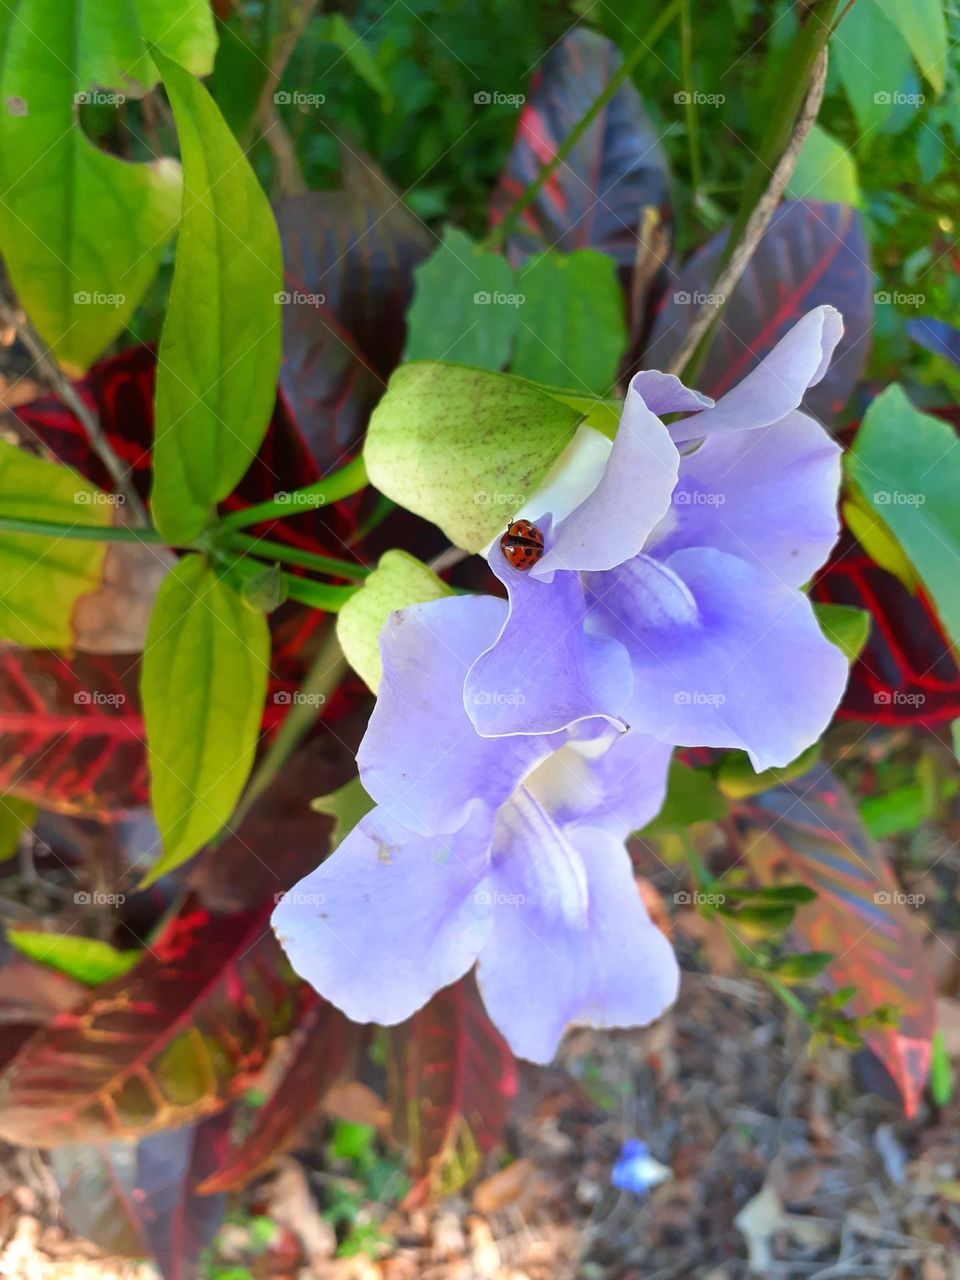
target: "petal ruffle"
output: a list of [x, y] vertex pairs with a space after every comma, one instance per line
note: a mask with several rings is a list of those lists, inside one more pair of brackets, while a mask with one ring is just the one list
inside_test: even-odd
[[448, 836], [425, 838], [407, 830], [377, 808], [360, 821], [331, 856], [280, 899], [271, 919], [274, 929], [296, 972], [355, 1021], [394, 1024], [408, 1017], [442, 987], [458, 979], [470, 968], [492, 931], [491, 912], [478, 888], [489, 866], [490, 816], [477, 812], [463, 830]]
[[485, 885], [494, 918], [490, 938], [479, 957], [477, 979], [489, 1014], [517, 1055], [542, 1063], [550, 1061], [567, 1026], [621, 1027], [644, 1025], [660, 1015], [676, 997], [679, 970], [669, 942], [649, 920], [633, 878], [629, 856], [621, 841], [597, 827], [563, 832], [529, 796], [519, 798], [505, 807], [498, 819], [491, 872]]
[[494, 573], [507, 587], [510, 608], [502, 630], [469, 668], [462, 699], [478, 734], [503, 741], [498, 735], [542, 735], [557, 732], [596, 715], [614, 719], [629, 700], [631, 684], [629, 655], [615, 639], [587, 634], [584, 625], [586, 612], [583, 587], [578, 574], [558, 571], [550, 582], [538, 580], [531, 573], [514, 569], [495, 546], [487, 558]]
[[679, 454], [667, 428], [646, 405], [640, 395], [631, 389], [627, 395], [617, 433], [602, 475], [592, 492], [571, 513], [556, 523], [542, 559], [530, 572], [532, 577], [544, 579], [556, 570], [602, 570], [611, 568], [639, 553], [652, 530], [670, 507], [670, 497], [678, 477]]
[[630, 650], [635, 686], [626, 717], [633, 728], [678, 745], [744, 748], [757, 771], [788, 764], [823, 733], [841, 698], [847, 679], [847, 659], [823, 637], [807, 598], [746, 561], [718, 550], [702, 548], [677, 551], [664, 564], [644, 556], [607, 574], [590, 576], [587, 587], [592, 624], [621, 641]]
[[655, 370], [642, 370], [631, 379], [628, 400], [631, 393], [638, 394], [649, 410], [658, 416], [679, 412], [696, 412], [714, 407], [715, 401], [710, 397], [687, 387], [674, 375]]
[[716, 403], [715, 407], [671, 425], [670, 432], [676, 442], [698, 439], [726, 431], [753, 430], [773, 425], [799, 407], [808, 388], [817, 384], [822, 378], [843, 332], [843, 322], [839, 312], [831, 306], [821, 306], [807, 313], [793, 326], [760, 363]]
[[790, 586], [801, 586], [826, 559], [839, 534], [838, 501], [841, 449], [821, 426], [802, 411], [794, 411], [774, 426], [751, 432], [731, 432], [712, 435], [694, 452], [681, 459], [679, 480], [669, 512], [652, 536], [646, 550], [661, 560], [681, 548], [707, 546], [731, 553], [766, 569]]
[[665, 797], [672, 746], [631, 729], [625, 733], [613, 730], [591, 740], [570, 741], [541, 763], [524, 782], [524, 787], [562, 828], [572, 825], [601, 827], [622, 839], [646, 825], [659, 812]]
[[369, 794], [408, 829], [425, 834], [456, 831], [463, 825], [473, 802], [480, 801], [493, 812], [525, 774], [557, 744], [547, 738], [526, 736], [499, 743], [479, 736], [464, 708], [464, 681], [471, 664], [495, 639], [507, 615], [505, 602], [490, 596], [463, 596], [412, 606], [391, 614], [380, 636], [383, 671], [378, 697], [357, 757], [360, 776]]

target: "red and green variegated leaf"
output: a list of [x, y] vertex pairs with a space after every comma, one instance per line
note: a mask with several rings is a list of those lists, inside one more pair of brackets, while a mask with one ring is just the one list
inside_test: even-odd
[[198, 1192], [204, 1195], [237, 1190], [266, 1168], [269, 1163], [289, 1148], [311, 1120], [329, 1089], [343, 1076], [365, 1036], [365, 1029], [350, 1021], [338, 1010], [318, 997], [299, 1025], [286, 1069], [281, 1074], [270, 1096], [257, 1111], [250, 1131], [232, 1150], [225, 1152], [216, 1170], [199, 1185]]
[[497, 1144], [517, 1087], [516, 1067], [509, 1049], [486, 1015], [471, 976], [437, 993], [428, 1004], [404, 1024], [389, 1030], [389, 1078], [394, 1137], [409, 1151], [415, 1183], [408, 1200], [414, 1203], [433, 1195], [454, 1190], [476, 1172], [479, 1155]]
[[919, 914], [903, 903], [904, 897], [882, 852], [869, 838], [852, 801], [828, 769], [821, 765], [787, 785], [774, 788], [737, 807], [737, 824], [743, 853], [763, 883], [789, 882], [807, 884], [817, 892], [816, 902], [798, 909], [793, 928], [808, 950], [832, 953], [834, 958], [826, 973], [834, 988], [851, 986], [857, 989], [848, 1006], [859, 1017], [883, 1005], [890, 1005], [900, 1013], [897, 1026], [867, 1031], [864, 1039], [883, 1062], [901, 1092], [907, 1114], [915, 1114], [929, 1071], [934, 1023], [934, 993], [932, 977], [924, 957]]
[[[808, 393], [805, 402], [821, 421], [833, 421], [862, 374], [868, 354], [873, 310], [873, 286], [862, 214], [847, 205], [789, 200], [778, 208], [743, 276], [727, 302], [697, 384], [699, 389], [717, 398], [741, 380], [806, 312], [822, 304], [832, 304], [843, 314], [845, 333], [824, 379]], [[647, 368], [667, 368], [684, 339], [689, 322], [698, 310], [690, 298], [711, 293], [716, 267], [727, 236], [724, 231], [695, 253], [671, 282], [659, 308], [642, 364]]]
[[266, 1062], [274, 1038], [295, 1024], [304, 991], [285, 962], [268, 927], [269, 910], [215, 916], [191, 899], [153, 941], [143, 960], [130, 973], [97, 989], [85, 1005], [61, 1016], [27, 1042], [0, 1078], [0, 1135], [9, 1140], [47, 1147], [71, 1142], [147, 1135], [215, 1113], [246, 1087]]
[[199, 1195], [196, 1185], [221, 1163], [227, 1148], [230, 1112], [225, 1110], [194, 1125], [183, 1126], [154, 1135], [138, 1143], [125, 1141], [60, 1146], [51, 1153], [51, 1170], [61, 1192], [61, 1210], [69, 1226], [110, 1254], [126, 1257], [154, 1257], [164, 1280], [188, 1280], [196, 1274], [196, 1263], [223, 1220], [227, 1197]]
[[[669, 217], [669, 181], [665, 158], [635, 87], [628, 80], [615, 92], [523, 214], [519, 227], [508, 239], [507, 250], [514, 264], [547, 247], [567, 252], [592, 247], [614, 258], [626, 277], [633, 271], [638, 255], [638, 238], [647, 208], [657, 209], [662, 219]], [[614, 43], [581, 27], [569, 33], [551, 49], [538, 70], [519, 121], [516, 138], [492, 200], [490, 222], [495, 227], [555, 153], [620, 66], [622, 58]]]
[[28, 649], [0, 645], [0, 791], [34, 802], [42, 808], [91, 816], [118, 815], [134, 810], [147, 802], [147, 778], [138, 688], [138, 661], [129, 655], [77, 653], [69, 657], [50, 650]]

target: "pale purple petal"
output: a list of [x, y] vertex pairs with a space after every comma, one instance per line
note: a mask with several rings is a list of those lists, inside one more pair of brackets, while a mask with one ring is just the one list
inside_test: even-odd
[[478, 811], [463, 830], [447, 836], [424, 837], [408, 831], [378, 808], [366, 816], [329, 858], [281, 898], [272, 916], [273, 927], [296, 972], [355, 1021], [394, 1024], [410, 1016], [438, 990], [467, 973], [492, 932], [491, 913], [478, 889], [489, 867], [490, 815]]
[[631, 729], [626, 732], [610, 729], [591, 739], [572, 740], [541, 763], [524, 782], [524, 787], [560, 826], [581, 825], [601, 827], [622, 839], [646, 825], [659, 812], [665, 797], [672, 746]]
[[833, 353], [843, 333], [843, 322], [839, 312], [831, 306], [821, 306], [805, 314], [751, 372], [717, 402], [715, 407], [671, 425], [670, 432], [675, 442], [686, 441], [728, 431], [753, 430], [773, 425], [798, 408], [808, 388], [817, 384], [825, 373]]
[[824, 563], [839, 534], [838, 499], [841, 470], [841, 448], [817, 422], [801, 411], [794, 411], [774, 426], [751, 432], [733, 432], [711, 435], [697, 450], [681, 459], [679, 481], [668, 513], [645, 548], [659, 560], [684, 547], [708, 546], [728, 552], [769, 570], [788, 586], [801, 586]]
[[370, 795], [408, 829], [426, 834], [454, 831], [462, 826], [475, 800], [494, 810], [513, 789], [517, 782], [558, 743], [536, 736], [514, 738], [501, 743], [479, 737], [464, 708], [464, 681], [473, 660], [494, 641], [508, 611], [504, 601], [485, 596], [462, 596], [412, 606], [391, 614], [379, 638], [384, 667], [378, 698], [357, 757], [361, 779]]
[[546, 544], [544, 557], [529, 573], [534, 577], [544, 579], [556, 570], [600, 570], [610, 568], [639, 553], [653, 528], [668, 510], [678, 471], [679, 455], [668, 430], [632, 388], [628, 392], [616, 437], [600, 481], [584, 501], [556, 524]]
[[649, 920], [633, 877], [630, 860], [623, 843], [599, 827], [562, 831], [531, 797], [522, 794], [499, 814], [491, 872], [485, 884], [494, 916], [491, 935], [479, 958], [477, 979], [488, 1012], [516, 1055], [543, 1063], [551, 1061], [565, 1029], [573, 1024], [607, 1028], [645, 1025], [661, 1014], [677, 996], [678, 968], [670, 943]]
[[477, 732], [483, 736], [549, 734], [596, 715], [615, 719], [629, 698], [631, 687], [630, 666], [627, 653], [619, 643], [606, 637], [589, 635], [584, 628], [585, 611], [584, 590], [578, 573], [554, 573], [552, 582], [537, 580], [531, 573], [513, 569], [495, 545], [487, 558], [495, 575], [507, 586], [510, 610], [502, 631], [471, 666], [463, 692], [463, 701]]
[[659, 416], [679, 412], [695, 412], [713, 407], [715, 402], [712, 398], [687, 387], [674, 375], [655, 370], [643, 370], [636, 374], [631, 381], [629, 390], [639, 396], [650, 411]]
[[632, 728], [678, 745], [744, 748], [757, 770], [788, 764], [823, 734], [841, 698], [847, 678], [847, 661], [822, 635], [807, 597], [744, 560], [710, 548], [679, 550], [663, 564], [643, 556], [609, 573], [591, 576], [588, 585], [592, 623], [620, 640], [630, 650], [635, 690], [626, 714]]

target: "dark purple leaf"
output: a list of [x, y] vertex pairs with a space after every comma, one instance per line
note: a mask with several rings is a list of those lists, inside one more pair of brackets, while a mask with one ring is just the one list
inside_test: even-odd
[[[867, 359], [872, 318], [872, 277], [862, 215], [847, 205], [792, 200], [779, 206], [745, 273], [727, 303], [697, 384], [699, 389], [717, 398], [743, 378], [804, 313], [821, 304], [833, 304], [844, 317], [845, 333], [826, 377], [807, 394], [806, 407], [825, 423], [834, 421], [862, 374]], [[697, 307], [689, 300], [712, 291], [715, 271], [726, 237], [725, 231], [696, 252], [680, 271], [658, 309], [642, 364], [646, 368], [667, 368], [680, 345]]]

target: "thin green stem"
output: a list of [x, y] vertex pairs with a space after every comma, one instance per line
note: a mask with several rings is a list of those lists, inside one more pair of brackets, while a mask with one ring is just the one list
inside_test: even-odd
[[321, 480], [297, 490], [278, 494], [274, 499], [257, 504], [232, 513], [222, 518], [219, 527], [223, 530], [243, 528], [259, 523], [301, 514], [305, 511], [335, 502], [352, 494], [365, 487], [368, 482], [363, 456], [359, 455], [344, 467]]
[[698, 196], [702, 178], [700, 146], [695, 88], [693, 81], [692, 36], [692, 24], [690, 6], [690, 0], [681, 0], [680, 19], [680, 45], [686, 128], [688, 145], [692, 193], [695, 203]]
[[288, 598], [325, 612], [338, 612], [342, 607], [360, 588], [359, 586], [336, 586], [319, 583], [307, 579], [284, 574]]
[[0, 533], [22, 533], [48, 537], [58, 537], [84, 540], [103, 541], [138, 542], [156, 544], [166, 544], [167, 540], [155, 529], [148, 527], [135, 527], [104, 525], [69, 524], [52, 521], [40, 521], [15, 517], [0, 517]]
[[333, 576], [362, 579], [372, 571], [369, 567], [361, 564], [306, 551], [275, 541], [261, 538], [241, 532], [230, 532], [222, 539], [222, 545], [227, 549], [302, 567]]
[[485, 242], [485, 248], [499, 250], [516, 227], [524, 210], [535, 200], [544, 186], [574, 148], [587, 129], [614, 96], [624, 82], [630, 77], [676, 17], [680, 9], [682, 0], [673, 0], [661, 12], [646, 33], [644, 41], [638, 44], [624, 59], [605, 87], [559, 146], [551, 160], [540, 171], [537, 176], [525, 189], [497, 226], [492, 229]]

